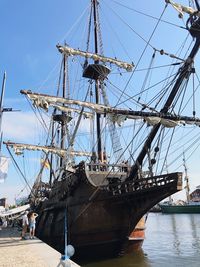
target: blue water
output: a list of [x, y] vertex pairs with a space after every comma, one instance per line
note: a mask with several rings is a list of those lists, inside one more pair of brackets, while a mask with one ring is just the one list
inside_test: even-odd
[[200, 267], [200, 214], [182, 214], [170, 215], [158, 213], [149, 213], [146, 226], [146, 237], [141, 251], [124, 257], [91, 263], [83, 266], [86, 267], [156, 267]]

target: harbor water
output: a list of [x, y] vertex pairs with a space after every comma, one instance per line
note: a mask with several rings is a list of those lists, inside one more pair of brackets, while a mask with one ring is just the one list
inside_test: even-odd
[[153, 213], [149, 213], [146, 226], [146, 237], [141, 250], [135, 253], [114, 259], [107, 260], [85, 264], [84, 267], [177, 267], [181, 266], [198, 267], [200, 266], [200, 214], [171, 214]]

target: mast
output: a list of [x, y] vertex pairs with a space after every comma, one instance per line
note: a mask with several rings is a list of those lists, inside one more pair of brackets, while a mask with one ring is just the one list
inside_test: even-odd
[[200, 6], [198, 2], [198, 0], [195, 0], [195, 3], [198, 11], [200, 11]]
[[[52, 169], [53, 163], [53, 154], [51, 154], [50, 157], [50, 167], [49, 184], [51, 188], [53, 177], [53, 167]], [[55, 139], [54, 134], [54, 130], [55, 126], [53, 121], [52, 123], [51, 136], [52, 140], [51, 141], [51, 145], [54, 146], [54, 137]], [[48, 158], [47, 156], [45, 160], [49, 159]], [[54, 111], [55, 113], [55, 110]]]
[[[193, 70], [192, 65], [195, 57], [199, 49], [200, 45], [200, 18], [196, 19], [195, 21], [195, 17], [191, 16], [188, 21], [192, 24], [191, 25], [190, 29], [188, 29], [192, 37], [196, 39], [194, 46], [191, 51], [190, 54], [184, 64], [182, 68], [180, 68], [179, 72], [177, 75], [177, 79], [175, 84], [165, 104], [161, 110], [160, 112], [166, 114], [170, 108], [170, 107], [184, 80], [184, 79], [188, 79]], [[137, 173], [139, 168], [142, 164], [144, 159], [147, 154], [156, 135], [161, 125], [160, 123], [153, 127], [145, 142], [143, 147], [136, 160], [136, 162], [131, 169], [129, 178], [128, 179], [132, 180], [137, 179]]]
[[[65, 144], [66, 130], [66, 126], [68, 119], [68, 115], [66, 111], [61, 108], [61, 114], [53, 114], [53, 120], [57, 122], [61, 125], [61, 131], [59, 135], [58, 133], [58, 137], [60, 137], [59, 144], [60, 142], [60, 148], [61, 150], [65, 150]], [[62, 75], [63, 73], [62, 80], [62, 91], [61, 98], [64, 99], [66, 98], [66, 89], [67, 71], [67, 63], [66, 65], [67, 55], [65, 54], [63, 55], [62, 70]], [[61, 168], [66, 160], [66, 156], [65, 154], [63, 158], [60, 158], [60, 162], [59, 164]], [[53, 130], [52, 128], [52, 132], [53, 134]], [[51, 174], [51, 178], [52, 180], [52, 176]]]
[[0, 155], [1, 153], [2, 137], [2, 133], [1, 129], [2, 125], [2, 120], [3, 110], [4, 112], [3, 107], [3, 102], [5, 89], [6, 79], [6, 72], [4, 72], [2, 87], [0, 101]]
[[[63, 84], [62, 97], [65, 98], [66, 98], [66, 55], [64, 55], [63, 58]], [[61, 141], [61, 149], [65, 149], [65, 143], [66, 127], [66, 121], [64, 120], [62, 120], [61, 125], [61, 138], [60, 143]], [[60, 167], [61, 167], [63, 162], [62, 157], [60, 160]], [[66, 113], [62, 112], [62, 116], [65, 116], [65, 114]]]
[[[97, 154], [98, 160], [102, 161], [102, 147], [101, 134], [101, 130], [100, 121], [101, 115], [98, 113], [96, 113], [96, 118], [97, 136]], [[98, 29], [97, 12], [97, 7], [98, 3], [97, 0], [93, 0], [93, 6], [94, 24], [94, 37], [95, 53], [98, 54]], [[96, 100], [96, 104], [99, 104], [99, 79], [98, 79], [96, 80], [95, 81], [95, 90]], [[95, 64], [99, 64], [99, 60], [95, 60], [94, 62]]]
[[186, 185], [185, 186], [186, 194], [187, 204], [190, 200], [190, 196], [189, 191], [190, 193], [189, 183], [189, 179], [188, 175], [187, 168], [185, 160], [185, 156], [183, 153], [183, 164], [185, 172], [185, 179]]

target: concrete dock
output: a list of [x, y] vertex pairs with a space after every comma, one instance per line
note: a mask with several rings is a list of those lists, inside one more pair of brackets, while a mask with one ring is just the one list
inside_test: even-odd
[[9, 228], [4, 228], [0, 229], [0, 266], [3, 267], [59, 267], [57, 266], [81, 267], [70, 260], [67, 260], [67, 265], [61, 265], [60, 260], [61, 254], [40, 240], [36, 238], [37, 239], [33, 239], [21, 240], [20, 236], [21, 232], [16, 228], [11, 228], [7, 227]]

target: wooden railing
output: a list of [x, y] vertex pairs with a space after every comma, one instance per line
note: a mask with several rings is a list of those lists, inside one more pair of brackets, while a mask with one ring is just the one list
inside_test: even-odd
[[125, 194], [130, 193], [134, 191], [139, 191], [153, 188], [158, 187], [162, 187], [166, 186], [171, 183], [176, 183], [177, 185], [177, 190], [181, 190], [182, 188], [182, 173], [178, 172], [174, 173], [166, 174], [140, 179], [136, 181], [129, 181], [121, 183], [114, 182], [110, 181], [109, 185], [103, 187], [103, 189], [110, 191], [114, 194], [112, 195], [121, 194]]
[[96, 163], [87, 163], [86, 166], [87, 170], [90, 171], [99, 172], [99, 171], [103, 172], [116, 173], [122, 173], [126, 172], [125, 173], [129, 172], [130, 168], [131, 167], [124, 163], [118, 164], [112, 164]]

